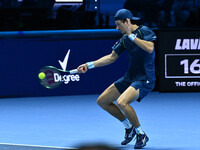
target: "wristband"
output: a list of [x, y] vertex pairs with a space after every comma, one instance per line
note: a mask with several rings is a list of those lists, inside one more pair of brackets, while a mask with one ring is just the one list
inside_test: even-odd
[[87, 62], [88, 69], [92, 69], [96, 67], [94, 67], [94, 62], [93, 61], [91, 62]]
[[127, 37], [132, 41], [134, 41], [136, 37], [136, 35], [135, 34], [131, 34]]

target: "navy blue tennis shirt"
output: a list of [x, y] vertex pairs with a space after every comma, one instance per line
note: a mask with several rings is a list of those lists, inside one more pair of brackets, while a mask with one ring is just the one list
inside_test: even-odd
[[[124, 76], [124, 79], [130, 82], [138, 81], [142, 80], [151, 82], [155, 82], [156, 79], [155, 74], [155, 51], [154, 49], [152, 53], [149, 53], [141, 48], [128, 38], [128, 37], [126, 34], [122, 36], [122, 37], [112, 48], [118, 55], [118, 56], [125, 51], [127, 51], [129, 58], [129, 62], [130, 62], [128, 70]], [[137, 37], [137, 38], [148, 41], [152, 41], [152, 42], [156, 40], [156, 36], [154, 32], [149, 28], [141, 25], [133, 32]]]

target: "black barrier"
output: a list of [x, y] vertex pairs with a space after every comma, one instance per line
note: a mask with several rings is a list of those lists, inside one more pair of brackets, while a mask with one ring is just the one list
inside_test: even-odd
[[200, 91], [200, 30], [198, 29], [186, 30], [182, 29], [176, 30], [171, 29], [169, 30], [159, 30], [158, 35], [158, 53], [157, 55], [159, 79], [158, 82], [158, 90], [162, 92], [174, 92], [178, 91], [183, 92], [189, 92]]
[[79, 65], [88, 61], [91, 61], [110, 53], [113, 45], [121, 35], [119, 31], [112, 29], [108, 29], [104, 30], [71, 30], [65, 31], [61, 30], [57, 31], [34, 31], [0, 32], [0, 37], [1, 53], [0, 57], [1, 63], [1, 76], [0, 80], [1, 86], [0, 95], [1, 97], [10, 96], [43, 96], [62, 95], [85, 94], [97, 94], [102, 92], [109, 85], [122, 76], [123, 76], [128, 67], [128, 61], [126, 55], [122, 55], [114, 64], [104, 67], [87, 71], [88, 73], [79, 75], [80, 79], [76, 81], [73, 77], [69, 77], [68, 82], [64, 83], [59, 87], [55, 89], [45, 89], [40, 83], [38, 79], [38, 75], [40, 68], [51, 65], [61, 69], [61, 67], [58, 60], [63, 61], [68, 51], [70, 50], [70, 54], [68, 60], [67, 69], [74, 69]]

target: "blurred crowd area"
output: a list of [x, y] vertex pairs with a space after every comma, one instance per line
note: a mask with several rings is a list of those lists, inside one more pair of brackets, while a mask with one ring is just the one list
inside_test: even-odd
[[[101, 8], [94, 5], [90, 5], [93, 1], [98, 2], [95, 0], [85, 0], [81, 3], [68, 4], [60, 3], [56, 3], [55, 0], [0, 0], [0, 31], [21, 30], [42, 30], [77, 29], [82, 29], [105, 28], [113, 28], [115, 25], [113, 19], [113, 14], [116, 12], [112, 12], [112, 7], [106, 15], [101, 12]], [[134, 0], [125, 0], [122, 7], [128, 9], [136, 16], [142, 18], [142, 23], [150, 27], [166, 28], [177, 27], [192, 28], [196, 28], [200, 27], [200, 0]], [[112, 21], [114, 23], [109, 23]], [[98, 1], [100, 3], [102, 1]]]
[[135, 0], [126, 0], [124, 4], [124, 8], [131, 10], [133, 14], [139, 17], [143, 18], [145, 24], [151, 27], [200, 27], [200, 1], [196, 0], [139, 0], [141, 1]]

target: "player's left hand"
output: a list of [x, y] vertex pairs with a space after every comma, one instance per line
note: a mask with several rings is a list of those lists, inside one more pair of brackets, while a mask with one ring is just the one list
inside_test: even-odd
[[130, 19], [126, 19], [125, 26], [126, 26], [125, 31], [128, 36], [131, 34], [132, 34], [131, 25]]

